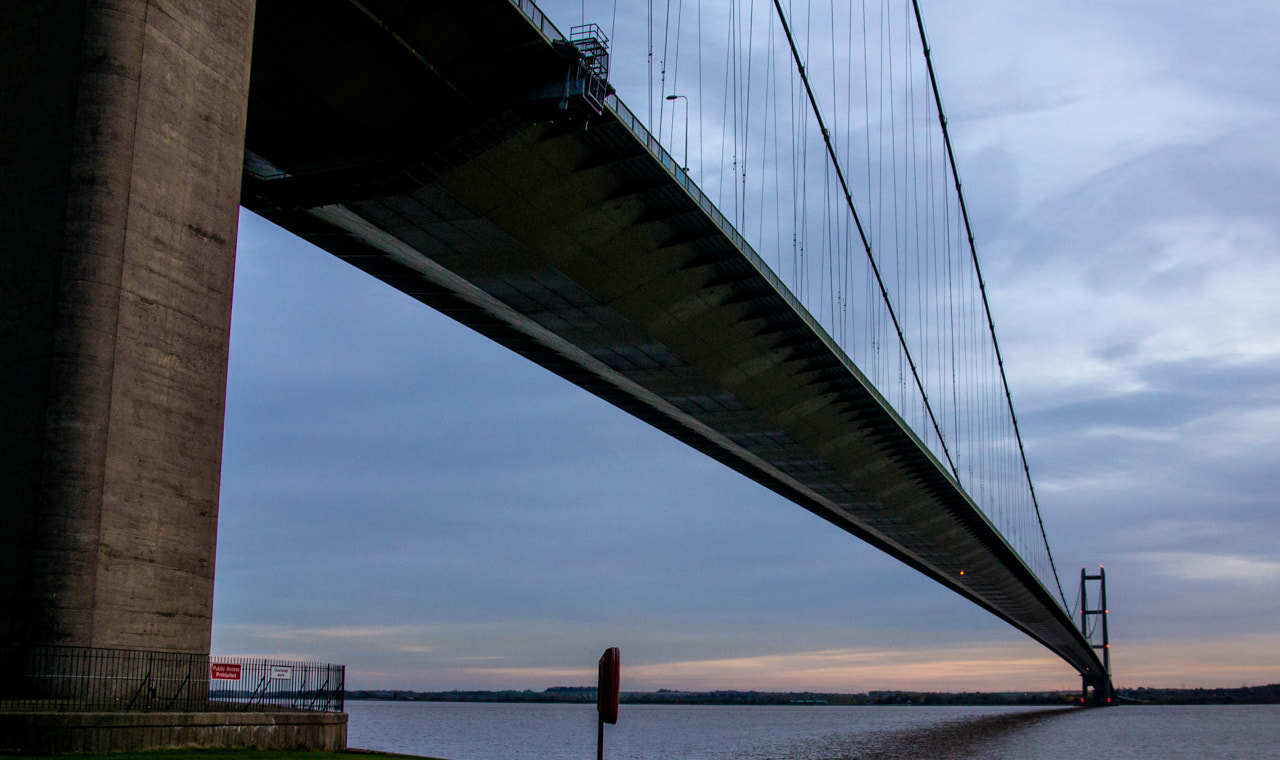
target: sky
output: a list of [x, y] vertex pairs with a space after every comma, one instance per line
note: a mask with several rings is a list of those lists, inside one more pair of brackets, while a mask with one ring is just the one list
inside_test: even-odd
[[[236, 269], [214, 607], [213, 652], [344, 663], [350, 688], [529, 689], [594, 684], [596, 662], [605, 647], [621, 647], [623, 689], [924, 690], [1078, 689], [1075, 671], [1016, 630], [811, 514], [329, 255], [242, 210]], [[1118, 686], [1233, 686], [1280, 682], [1280, 239], [1280, 66], [1272, 52], [1280, 11], [1274, 3], [1110, 2], [931, 2], [922, 5], [1004, 358], [1049, 539], [1070, 598], [1082, 566], [1107, 568], [1113, 674]], [[645, 118], [643, 4], [585, 3], [586, 16], [613, 30], [615, 84], [634, 112]], [[581, 20], [582, 2], [543, 3], [562, 30]]]

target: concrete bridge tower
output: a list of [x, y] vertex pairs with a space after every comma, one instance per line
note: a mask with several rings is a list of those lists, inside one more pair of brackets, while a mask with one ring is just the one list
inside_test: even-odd
[[0, 645], [69, 645], [209, 653], [225, 385], [240, 182], [255, 0], [34, 0], [0, 5], [0, 477], [4, 527], [0, 528]]

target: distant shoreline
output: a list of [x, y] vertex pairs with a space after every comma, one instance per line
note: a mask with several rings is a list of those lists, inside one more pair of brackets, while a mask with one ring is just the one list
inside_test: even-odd
[[[624, 704], [688, 705], [824, 705], [847, 706], [904, 705], [965, 706], [1070, 706], [1079, 704], [1079, 691], [1027, 692], [960, 692], [873, 691], [864, 693], [729, 691], [686, 692], [662, 689], [654, 692], [622, 692], [620, 701]], [[346, 700], [361, 701], [485, 702], [496, 703], [595, 703], [597, 690], [593, 687], [554, 687], [541, 691], [472, 691], [348, 690]], [[1280, 683], [1270, 685], [1234, 688], [1188, 689], [1122, 688], [1116, 690], [1121, 703], [1177, 705], [1216, 704], [1280, 704]]]

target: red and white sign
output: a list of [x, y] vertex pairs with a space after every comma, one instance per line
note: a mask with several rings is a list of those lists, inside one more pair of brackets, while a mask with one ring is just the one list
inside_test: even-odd
[[224, 680], [241, 680], [241, 664], [235, 663], [211, 663], [211, 679]]

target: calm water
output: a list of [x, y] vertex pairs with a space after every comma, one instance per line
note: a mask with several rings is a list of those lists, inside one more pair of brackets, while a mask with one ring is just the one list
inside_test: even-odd
[[[605, 760], [942, 760], [1016, 758], [1020, 760], [1174, 759], [1273, 760], [1280, 757], [1280, 706], [1168, 707], [1126, 706], [1100, 710], [944, 707], [843, 707], [821, 706], [765, 707], [647, 706], [622, 705], [617, 726], [605, 726]], [[533, 705], [348, 701], [350, 747], [463, 760], [594, 760], [597, 716], [593, 705]]]

